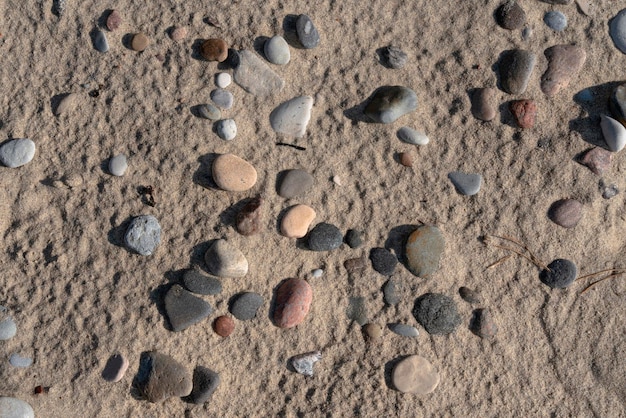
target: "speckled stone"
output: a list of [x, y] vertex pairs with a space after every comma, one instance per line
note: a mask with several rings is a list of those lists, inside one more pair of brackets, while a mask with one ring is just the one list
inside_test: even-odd
[[424, 278], [429, 278], [439, 267], [440, 260], [445, 248], [445, 240], [440, 230], [434, 226], [423, 225], [417, 228], [409, 237], [405, 246], [405, 253], [408, 269], [415, 275]]
[[320, 38], [319, 33], [317, 29], [314, 25], [310, 17], [305, 14], [301, 14], [296, 21], [296, 32], [299, 40], [302, 45], [305, 49], [311, 49], [316, 47], [320, 42]]
[[562, 32], [567, 26], [567, 18], [562, 12], [558, 11], [548, 11], [544, 16], [544, 22], [548, 27], [557, 32]]
[[426, 330], [429, 334], [438, 335], [445, 335], [453, 333], [461, 322], [461, 318], [457, 310], [456, 304], [453, 299], [442, 294], [432, 293], [427, 293], [416, 299], [413, 312], [416, 319]]
[[393, 274], [397, 265], [398, 261], [396, 256], [388, 250], [384, 248], [373, 248], [370, 252], [370, 260], [371, 260], [373, 269], [382, 275], [389, 276]]
[[472, 319], [470, 322], [470, 328], [471, 332], [480, 337], [484, 339], [489, 339], [493, 338], [496, 334], [498, 330], [497, 326], [495, 323], [493, 316], [489, 310], [485, 308], [486, 309], [478, 309], [474, 310]]
[[234, 317], [242, 321], [252, 320], [257, 314], [257, 312], [264, 302], [263, 298], [260, 294], [252, 292], [246, 292], [239, 295], [234, 301], [231, 306], [230, 312], [232, 313]]
[[417, 355], [413, 355], [399, 361], [394, 367], [392, 373], [392, 384], [399, 392], [423, 395], [430, 393], [435, 390], [440, 381], [440, 377], [437, 371], [431, 363], [424, 358]]
[[563, 199], [553, 203], [548, 212], [548, 217], [555, 223], [565, 228], [572, 228], [576, 226], [581, 219], [583, 214], [583, 204], [574, 199]]
[[343, 241], [343, 235], [337, 227], [328, 223], [319, 223], [309, 232], [308, 241], [308, 246], [311, 251], [330, 251], [339, 248]]
[[599, 147], [595, 147], [588, 150], [583, 153], [578, 160], [580, 164], [584, 165], [588, 168], [594, 173], [598, 175], [602, 175], [606, 173], [611, 167], [612, 157], [613, 154], [611, 152]]
[[526, 14], [520, 5], [515, 0], [507, 0], [496, 10], [496, 22], [502, 27], [509, 30], [514, 30], [521, 29], [524, 25], [526, 21]]
[[192, 390], [192, 377], [190, 372], [180, 363], [171, 357], [154, 351], [141, 353], [139, 370], [136, 377], [136, 386], [145, 399], [154, 403], [161, 402], [170, 397], [181, 397], [189, 395]]
[[357, 230], [353, 229], [349, 229], [346, 234], [345, 238], [345, 242], [349, 247], [353, 249], [358, 248], [362, 245], [363, 241], [362, 236], [362, 231]]
[[219, 335], [223, 337], [227, 337], [233, 333], [235, 326], [235, 322], [231, 317], [223, 315], [217, 318], [214, 322], [213, 327], [215, 332]]
[[529, 129], [534, 127], [537, 113], [537, 107], [536, 103], [532, 100], [515, 100], [510, 103], [510, 110], [513, 115], [518, 126], [523, 129]]
[[236, 123], [234, 119], [222, 119], [215, 122], [215, 130], [218, 136], [222, 139], [226, 141], [231, 141], [236, 137], [237, 133], [237, 128]]
[[546, 72], [541, 76], [541, 91], [549, 97], [556, 95], [559, 91], [568, 86], [570, 82], [574, 77], [582, 68], [586, 60], [586, 52], [581, 47], [574, 45], [556, 45], [545, 50], [544, 54], [548, 61], [548, 66]]
[[578, 273], [576, 265], [572, 261], [565, 259], [556, 259], [547, 266], [549, 270], [543, 269], [539, 275], [541, 282], [552, 288], [564, 288], [570, 286], [575, 280]]
[[134, 251], [143, 256], [149, 256], [154, 252], [160, 243], [161, 239], [161, 228], [156, 218], [151, 215], [141, 215], [134, 218], [129, 225], [124, 238], [127, 248]]
[[277, 288], [275, 298], [275, 307], [273, 317], [275, 325], [281, 328], [290, 328], [299, 325], [305, 318], [310, 308], [313, 295], [313, 291], [308, 282], [302, 279], [292, 278], [286, 280]]

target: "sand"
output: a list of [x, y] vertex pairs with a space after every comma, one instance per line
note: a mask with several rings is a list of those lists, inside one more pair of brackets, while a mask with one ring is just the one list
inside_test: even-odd
[[[494, 268], [485, 269], [507, 251], [485, 247], [479, 238], [487, 233], [520, 238], [545, 263], [565, 256], [577, 264], [581, 274], [624, 266], [624, 193], [605, 201], [598, 188], [600, 177], [573, 161], [576, 155], [602, 139], [598, 121], [612, 87], [623, 78], [626, 56], [613, 47], [607, 22], [623, 8], [619, 1], [597, 0], [592, 18], [580, 13], [575, 4], [555, 7], [535, 0], [520, 0], [534, 35], [528, 40], [496, 26], [493, 16], [499, 0], [444, 1], [316, 1], [307, 6], [294, 0], [187, 2], [106, 2], [69, 0], [64, 17], [52, 15], [50, 1], [26, 6], [14, 1], [1, 2], [0, 140], [29, 137], [38, 145], [34, 161], [18, 169], [0, 168], [0, 303], [10, 309], [19, 327], [17, 336], [0, 344], [0, 395], [21, 398], [32, 405], [38, 417], [88, 417], [505, 416], [626, 416], [625, 278], [613, 278], [580, 295], [588, 280], [554, 291], [539, 282], [539, 268], [515, 256]], [[193, 116], [190, 107], [208, 102], [218, 65], [196, 59], [199, 40], [220, 36], [236, 49], [259, 49], [263, 39], [281, 33], [287, 15], [308, 13], [321, 33], [321, 45], [311, 50], [292, 48], [290, 64], [273, 68], [285, 81], [285, 88], [273, 97], [258, 99], [232, 84], [235, 106], [224, 115], [236, 119], [239, 135], [230, 143], [218, 139], [209, 121]], [[222, 294], [203, 297], [216, 309], [209, 319], [180, 333], [171, 332], [161, 306], [165, 288], [180, 280], [183, 269], [202, 264], [208, 242], [224, 237], [244, 252], [251, 267], [244, 279], [224, 279]], [[386, 280], [369, 266], [362, 274], [349, 276], [342, 263], [382, 245], [400, 251], [402, 236], [421, 221], [441, 227], [447, 242], [440, 269], [429, 281], [414, 276], [400, 265], [393, 277], [404, 285], [399, 306], [386, 309], [380, 290]], [[155, 349], [193, 367], [200, 365], [219, 372], [222, 383], [207, 405], [195, 406], [174, 398], [157, 405], [136, 399], [131, 388], [141, 352]], [[314, 253], [278, 233], [277, 220], [286, 208], [298, 202], [314, 207], [318, 221], [364, 230], [364, 247], [353, 250], [345, 246], [330, 253]], [[470, 115], [470, 89], [498, 86], [494, 66], [502, 50], [526, 48], [539, 56], [526, 93], [516, 98], [498, 90], [499, 116], [487, 124]], [[293, 329], [279, 330], [268, 318], [274, 287], [288, 277], [307, 277], [314, 268], [324, 268], [324, 276], [310, 280], [315, 295], [307, 321]], [[381, 85], [405, 85], [418, 93], [419, 109], [389, 125], [363, 123], [354, 110]], [[584, 69], [555, 98], [545, 98], [538, 85], [547, 63], [542, 51], [560, 43], [577, 43], [588, 53]], [[429, 336], [411, 315], [415, 298], [427, 292], [441, 292], [455, 299], [464, 322], [451, 336]], [[440, 373], [441, 382], [433, 393], [421, 396], [401, 393], [388, 386], [389, 372], [395, 358], [415, 354], [426, 357]], [[211, 187], [210, 164], [215, 155], [231, 152], [254, 164], [260, 179], [249, 192], [229, 193]], [[303, 93], [316, 100], [306, 135], [298, 140], [277, 135], [270, 129], [269, 114], [279, 104]], [[387, 330], [377, 343], [367, 343], [359, 327], [345, 316], [350, 296], [364, 296], [372, 323], [406, 322], [421, 330], [418, 339], [402, 338]], [[211, 330], [212, 319], [227, 312], [229, 299], [243, 290], [261, 293], [266, 301], [256, 319], [238, 323], [232, 336], [222, 339]], [[163, 229], [162, 243], [153, 256], [143, 257], [125, 250], [121, 239], [130, 218], [142, 214], [156, 215]], [[457, 295], [460, 285], [479, 289], [500, 330], [492, 341], [481, 340], [467, 329], [473, 308]], [[265, 198], [264, 232], [248, 238], [238, 234], [233, 226], [238, 201], [260, 194]], [[285, 200], [276, 194], [277, 173], [291, 168], [304, 168], [316, 178], [315, 188], [300, 199]], [[574, 229], [563, 229], [546, 218], [551, 203], [570, 196], [584, 203], [584, 217]], [[540, 113], [535, 129], [521, 131], [515, 127], [506, 104], [515, 98], [535, 99]], [[112, 7], [120, 10], [125, 23], [107, 36], [112, 49], [104, 55], [92, 47], [93, 30]], [[476, 197], [459, 196], [446, 176], [450, 171], [480, 172], [485, 182]], [[313, 377], [307, 379], [285, 367], [290, 356], [316, 350], [323, 352]], [[121, 383], [108, 383], [100, 376], [109, 356], [119, 351], [129, 358], [130, 368]], [[392, 70], [380, 65], [376, 50], [393, 43], [410, 57], [404, 69]], [[432, 142], [419, 148], [400, 142], [395, 132], [404, 125], [426, 131]], [[564, 33], [554, 33], [542, 23], [544, 12], [561, 9], [570, 21]], [[626, 190], [624, 156], [618, 152], [604, 180]], [[106, 173], [107, 159], [119, 153], [127, 154], [130, 168], [122, 178]], [[151, 44], [141, 55], [123, 46], [129, 35], [141, 31], [150, 36]], [[61, 94], [79, 93], [78, 107], [58, 117], [52, 114]], [[6, 359], [15, 351], [35, 361], [28, 369], [13, 369]], [[189, 37], [175, 44], [167, 33], [176, 24], [187, 26]], [[154, 185], [156, 207], [144, 204], [137, 187]], [[585, 87], [597, 94], [592, 104], [580, 105], [572, 97]], [[411, 169], [397, 163], [399, 152], [412, 152], [415, 162]], [[306, 147], [305, 151], [275, 145], [279, 140]], [[39, 384], [51, 388], [47, 394], [33, 394]], [[203, 22], [209, 16], [221, 29]]]

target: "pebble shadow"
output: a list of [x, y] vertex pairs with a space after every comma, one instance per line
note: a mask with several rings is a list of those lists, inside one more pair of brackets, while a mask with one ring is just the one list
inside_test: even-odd
[[197, 60], [201, 61], [206, 62], [206, 61], [202, 56], [200, 53], [202, 43], [207, 39], [195, 39], [192, 45], [191, 52], [191, 58]]
[[136, 33], [128, 33], [122, 36], [122, 45], [127, 49], [131, 51], [135, 52], [132, 48], [131, 43], [132, 45], [132, 40], [135, 34]]
[[270, 301], [270, 304], [268, 312], [268, 317], [271, 323], [275, 326], [277, 326], [274, 320], [274, 315], [276, 308], [276, 298], [277, 290], [287, 279], [282, 279], [272, 290], [272, 297]]
[[255, 198], [250, 197], [242, 200], [232, 205], [220, 213], [219, 218], [222, 224], [228, 226], [234, 226], [236, 223], [237, 214], [241, 211], [243, 207]]
[[[608, 149], [601, 130], [599, 126], [600, 116], [602, 114], [611, 115], [608, 105], [610, 96], [612, 92], [621, 82], [616, 81], [601, 84], [589, 87], [578, 92], [573, 96], [573, 100], [584, 109], [584, 114], [569, 121], [569, 130], [578, 132], [584, 141], [592, 145]], [[589, 91], [592, 96], [591, 100], [584, 100], [585, 90]]]
[[260, 36], [254, 39], [253, 46], [254, 50], [264, 59], [267, 60], [267, 58], [265, 54], [264, 49], [265, 44], [270, 38], [266, 36]]
[[159, 286], [155, 289], [150, 292], [150, 300], [154, 303], [157, 308], [158, 312], [163, 316], [164, 323], [164, 327], [166, 330], [173, 331], [166, 312], [164, 299], [166, 294], [175, 283], [170, 282]]
[[507, 125], [515, 129], [519, 129], [519, 128], [510, 109], [510, 107], [513, 101], [508, 101], [501, 104], [498, 108], [500, 116], [500, 123]]
[[388, 47], [380, 47], [375, 51], [377, 55], [379, 64], [380, 64], [386, 68], [390, 69], [394, 69], [393, 68], [389, 63], [388, 59], [386, 57], [385, 52], [387, 48]]
[[368, 123], [375, 123], [368, 117], [364, 114], [364, 110], [376, 92], [375, 90], [368, 98], [359, 104], [343, 111], [344, 116], [351, 120], [353, 125], [357, 125], [359, 122]]
[[404, 250], [406, 242], [410, 234], [417, 229], [418, 225], [405, 224], [392, 228], [389, 232], [387, 240], [386, 239], [384, 247], [388, 250], [393, 250], [393, 251], [400, 262], [406, 267], [406, 259], [404, 255]]
[[[501, 73], [500, 69], [503, 62], [507, 57], [515, 51], [513, 50], [506, 50], [501, 52], [496, 62], [492, 65], [491, 70], [495, 73], [497, 81], [496, 85], [499, 90], [503, 91]], [[533, 72], [537, 70], [535, 69]]]
[[106, 9], [99, 17], [97, 20], [97, 26], [101, 28], [106, 28], [106, 22], [109, 16], [113, 11], [113, 9]]
[[133, 218], [132, 215], [124, 220], [121, 224], [113, 228], [108, 232], [107, 236], [108, 242], [116, 246], [124, 248], [128, 253], [134, 254], [136, 253], [128, 249], [125, 245], [124, 241], [124, 237], [129, 225]]
[[385, 383], [389, 388], [393, 390], [397, 390], [393, 384], [392, 379], [392, 373], [395, 366], [401, 361], [411, 356], [409, 355], [403, 355], [396, 358], [385, 363], [384, 372]]
[[205, 155], [198, 158], [198, 161], [200, 164], [199, 168], [194, 172], [193, 177], [193, 182], [207, 189], [220, 190], [214, 181], [212, 177], [211, 170], [213, 162], [220, 154], [214, 153], [210, 153]]
[[141, 353], [137, 372], [133, 379], [130, 389], [130, 393], [133, 398], [137, 400], [143, 400], [145, 399], [142, 394], [140, 388], [144, 386], [148, 382], [149, 373], [151, 369], [151, 363], [149, 360], [149, 352], [146, 351]]
[[98, 27], [94, 27], [89, 33], [90, 38], [92, 47], [94, 50], [95, 51], [99, 52], [96, 47], [96, 36], [100, 30]]
[[290, 46], [297, 49], [304, 49], [298, 38], [296, 28], [296, 22], [299, 16], [300, 15], [289, 14], [284, 17], [282, 28], [284, 32], [284, 38], [289, 45]]
[[64, 94], [59, 94], [52, 97], [50, 101], [51, 108], [56, 117], [56, 112], [58, 107], [62, 100], [71, 94], [72, 93], [62, 93]]

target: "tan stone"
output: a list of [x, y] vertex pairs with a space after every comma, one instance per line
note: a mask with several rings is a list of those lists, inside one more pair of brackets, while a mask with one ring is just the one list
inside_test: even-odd
[[392, 382], [395, 388], [401, 392], [423, 395], [431, 392], [436, 388], [440, 381], [440, 377], [437, 371], [429, 361], [422, 357], [417, 355], [413, 355], [406, 358], [397, 363], [394, 368], [392, 374]]
[[57, 116], [61, 115], [61, 114], [69, 112], [76, 108], [79, 100], [79, 94], [75, 93], [71, 93], [66, 95], [61, 100], [55, 110], [54, 114]]
[[180, 41], [187, 37], [187, 28], [185, 27], [177, 27], [172, 30], [172, 31], [170, 35], [172, 40], [176, 42]]
[[410, 153], [406, 152], [404, 152], [400, 154], [400, 161], [403, 166], [410, 167], [413, 165], [413, 159]]
[[138, 33], [133, 36], [131, 43], [131, 48], [136, 51], [139, 52], [144, 51], [147, 47], [149, 43], [149, 39], [145, 34], [141, 33]]
[[281, 224], [281, 234], [290, 238], [302, 238], [307, 234], [309, 226], [310, 226], [316, 215], [315, 211], [307, 205], [299, 204], [290, 208], [283, 217]]
[[381, 337], [383, 332], [382, 328], [378, 324], [372, 323], [367, 323], [363, 328], [363, 330], [367, 335], [370, 340], [375, 340]]
[[228, 191], [233, 191], [238, 192], [247, 190], [253, 187], [257, 179], [257, 172], [251, 164], [239, 157], [232, 154], [224, 154], [217, 157], [214, 161], [212, 167], [212, 171], [213, 179], [219, 188]]

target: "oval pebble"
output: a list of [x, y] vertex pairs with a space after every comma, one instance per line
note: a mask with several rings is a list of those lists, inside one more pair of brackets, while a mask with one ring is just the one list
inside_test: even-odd
[[343, 235], [337, 227], [328, 223], [319, 223], [309, 232], [308, 243], [309, 249], [313, 251], [330, 251], [340, 247], [343, 241]]
[[626, 9], [622, 9], [610, 22], [610, 30], [609, 28], [610, 35], [617, 49], [626, 55]]
[[397, 305], [401, 300], [399, 292], [400, 288], [400, 284], [393, 279], [389, 279], [386, 283], [383, 288], [383, 298], [386, 305], [390, 306]]
[[529, 51], [518, 49], [505, 51], [502, 55], [498, 65], [500, 76], [500, 82], [502, 90], [510, 94], [522, 94], [526, 90], [537, 59], [535, 54]]
[[392, 385], [399, 391], [405, 393], [411, 393], [420, 395], [424, 395], [432, 392], [436, 388], [440, 381], [440, 377], [437, 371], [431, 363], [423, 357], [417, 355], [413, 355], [400, 360], [394, 367], [392, 373]]
[[303, 204], [299, 204], [289, 208], [283, 217], [281, 223], [281, 234], [286, 237], [291, 238], [301, 238], [306, 236], [309, 227], [316, 216], [315, 210]]
[[228, 87], [231, 83], [232, 82], [232, 78], [230, 74], [222, 72], [217, 74], [215, 80], [216, 86], [223, 89], [224, 88]]
[[124, 154], [120, 154], [113, 157], [109, 160], [109, 164], [108, 166], [110, 174], [117, 176], [123, 176], [128, 167], [126, 156]]
[[311, 277], [316, 278], [321, 278], [324, 272], [322, 269], [314, 269], [311, 273]]
[[150, 42], [148, 36], [143, 33], [138, 33], [133, 36], [131, 43], [131, 47], [134, 51], [141, 52], [145, 50], [148, 46]]
[[567, 26], [567, 18], [562, 12], [558, 11], [548, 11], [544, 16], [544, 22], [548, 27], [557, 32], [563, 31]]
[[94, 48], [98, 51], [104, 53], [108, 51], [109, 50], [109, 46], [108, 41], [104, 32], [100, 30], [97, 30], [94, 37]]
[[232, 108], [234, 100], [233, 94], [226, 90], [219, 88], [211, 91], [210, 96], [211, 100], [220, 108], [226, 110]]
[[203, 118], [211, 120], [219, 120], [221, 117], [221, 111], [214, 105], [209, 103], [207, 104], [203, 104], [198, 107], [198, 114]]
[[406, 337], [415, 338], [419, 336], [419, 331], [414, 327], [406, 324], [394, 323], [387, 326], [393, 332], [398, 335]]
[[224, 154], [217, 157], [212, 164], [212, 173], [213, 179], [219, 188], [227, 191], [240, 192], [248, 190], [253, 187], [257, 179], [257, 172], [251, 164], [239, 157], [232, 154]]
[[514, 0], [507, 0], [496, 10], [496, 22], [502, 27], [509, 30], [514, 30], [522, 28], [526, 21], [526, 14], [520, 5]]
[[464, 287], [464, 286], [459, 288], [459, 293], [462, 299], [471, 304], [477, 304], [481, 303], [481, 301], [479, 293], [467, 287]]
[[101, 375], [103, 379], [109, 382], [116, 382], [120, 381], [123, 377], [129, 365], [129, 362], [127, 358], [121, 354], [118, 353], [111, 356], [108, 360], [103, 370]]
[[363, 330], [367, 335], [369, 339], [374, 340], [379, 339], [382, 335], [383, 331], [382, 326], [381, 328], [379, 324], [369, 323], [363, 326]]
[[296, 30], [297, 36], [300, 42], [305, 49], [310, 49], [314, 48], [318, 45], [320, 41], [320, 37], [318, 31], [309, 16], [302, 14], [296, 19]]
[[155, 251], [159, 244], [161, 239], [161, 228], [156, 218], [151, 215], [141, 215], [133, 218], [126, 232], [124, 239], [127, 247], [141, 255], [148, 256], [152, 254]]
[[263, 199], [259, 195], [249, 201], [237, 214], [236, 219], [236, 229], [241, 235], [248, 236], [258, 233], [262, 229]]
[[30, 139], [26, 138], [16, 139], [7, 142], [0, 146], [0, 162], [7, 167], [12, 168], [20, 167], [30, 162], [34, 158], [36, 147], [34, 142]]
[[216, 122], [215, 127], [217, 135], [222, 139], [228, 141], [232, 140], [236, 137], [237, 131], [237, 127], [234, 119], [224, 119]]
[[309, 96], [298, 96], [281, 104], [272, 111], [270, 115], [270, 124], [273, 130], [278, 133], [287, 135], [298, 138], [302, 137], [306, 132], [306, 128], [310, 120], [313, 103], [313, 98]]
[[8, 397], [0, 397], [0, 411], [2, 418], [35, 418], [34, 410], [29, 404], [19, 399]]
[[416, 145], [425, 145], [429, 143], [429, 137], [423, 132], [422, 132], [406, 126], [401, 128], [397, 131], [397, 135], [400, 140], [406, 143]]
[[232, 304], [230, 311], [236, 319], [244, 321], [253, 319], [256, 315], [264, 300], [260, 294], [252, 292], [246, 292], [239, 295]]
[[495, 103], [496, 99], [495, 97], [496, 93], [495, 89], [489, 88], [478, 88], [473, 93], [471, 99], [471, 111], [475, 118], [484, 121], [491, 121], [496, 117], [497, 111], [496, 105]]
[[572, 284], [575, 280], [578, 273], [576, 265], [572, 261], [565, 259], [556, 259], [547, 266], [549, 270], [545, 269], [540, 272], [540, 278], [541, 282], [552, 288], [564, 288]]
[[188, 32], [186, 27], [178, 26], [180, 27], [176, 27], [171, 31], [170, 36], [173, 41], [178, 42], [186, 38], [187, 36], [187, 32]]
[[603, 136], [608, 148], [612, 152], [617, 152], [622, 150], [626, 144], [626, 127], [618, 121], [606, 115], [601, 115], [601, 127], [603, 134]]
[[122, 22], [122, 19], [120, 14], [118, 10], [112, 10], [110, 14], [109, 14], [107, 18], [106, 23], [107, 28], [111, 31], [113, 31], [117, 30], [120, 26]]
[[292, 278], [284, 281], [276, 290], [275, 304], [275, 308], [273, 317], [275, 325], [281, 328], [290, 328], [299, 325], [305, 318], [309, 311], [312, 302], [313, 292], [311, 287], [308, 282], [302, 279]]
[[205, 253], [204, 259], [209, 272], [219, 277], [230, 278], [235, 278], [244, 277], [248, 271], [248, 261], [242, 252], [237, 248], [224, 239], [219, 239], [214, 241]]
[[77, 106], [79, 99], [79, 94], [75, 93], [71, 93], [65, 95], [60, 101], [57, 106], [54, 113], [57, 116], [59, 116], [70, 111], [74, 110]]
[[282, 36], [277, 35], [265, 42], [264, 49], [264, 53], [268, 61], [274, 64], [279, 65], [284, 65], [290, 62], [290, 52], [288, 44]]
[[217, 318], [214, 322], [213, 327], [215, 332], [219, 335], [223, 337], [227, 337], [233, 333], [235, 326], [235, 322], [231, 317], [223, 315]]
[[358, 248], [363, 244], [363, 237], [362, 239], [363, 232], [355, 229], [349, 229], [346, 234], [345, 238], [345, 242], [349, 247], [353, 249]]
[[555, 223], [565, 228], [572, 228], [576, 226], [582, 217], [583, 213], [583, 204], [574, 199], [563, 199], [553, 203], [548, 212], [548, 217]]
[[202, 57], [209, 61], [215, 61], [222, 62], [226, 60], [228, 56], [228, 47], [225, 41], [221, 39], [212, 38], [207, 40], [203, 42], [200, 48], [200, 53]]
[[13, 353], [9, 358], [9, 362], [13, 367], [22, 368], [26, 368], [32, 365], [33, 361], [32, 358], [27, 357], [23, 357], [17, 353]]
[[405, 255], [408, 269], [415, 275], [423, 278], [427, 278], [438, 269], [440, 260], [445, 248], [445, 240], [440, 230], [436, 226], [422, 225], [415, 230], [409, 237], [405, 246]]

